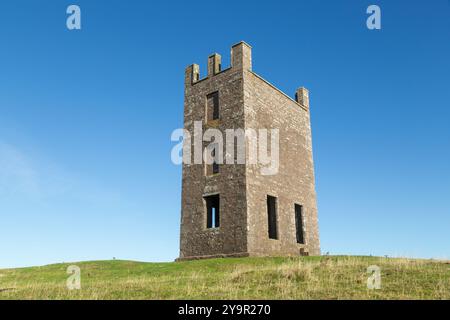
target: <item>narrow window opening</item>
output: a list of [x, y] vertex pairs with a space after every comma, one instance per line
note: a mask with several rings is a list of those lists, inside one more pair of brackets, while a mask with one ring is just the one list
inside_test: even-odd
[[297, 243], [302, 244], [304, 244], [304, 240], [303, 221], [303, 206], [296, 204], [295, 205], [295, 215], [296, 231], [296, 235]]
[[218, 195], [210, 195], [212, 196], [208, 196], [204, 197], [205, 202], [206, 206], [207, 222], [207, 227], [208, 229], [213, 228], [218, 228], [220, 225], [220, 196]]
[[219, 113], [219, 95], [217, 91], [208, 95], [207, 96], [207, 121], [215, 120], [219, 119], [220, 114]]
[[[206, 165], [206, 175], [209, 176], [220, 173], [219, 172], [219, 168], [220, 168], [218, 161], [217, 156], [219, 154], [217, 149], [219, 146], [218, 144], [214, 144], [207, 147], [210, 153], [211, 157], [211, 158]], [[211, 162], [212, 159], [212, 164]]]
[[219, 164], [217, 163], [216, 154], [216, 149], [218, 148], [218, 144], [215, 144], [214, 150], [212, 151], [212, 155], [214, 160], [212, 164], [212, 174], [218, 174], [219, 172]]
[[270, 239], [278, 239], [277, 226], [277, 198], [268, 195], [267, 198], [268, 221], [268, 235]]
[[214, 174], [218, 174], [219, 172], [219, 164], [215, 163], [217, 162], [215, 160], [212, 165], [212, 173]]

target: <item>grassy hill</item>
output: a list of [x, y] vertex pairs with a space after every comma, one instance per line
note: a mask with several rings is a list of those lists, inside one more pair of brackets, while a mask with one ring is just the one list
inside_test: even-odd
[[[239, 258], [190, 261], [173, 263], [147, 263], [115, 260], [111, 261], [98, 261], [51, 265], [39, 267], [0, 270], [0, 299], [450, 299], [450, 262], [441, 261], [345, 256], [323, 256], [321, 257], [275, 258]], [[67, 290], [66, 281], [69, 276], [66, 272], [68, 265], [76, 265], [81, 268], [81, 290]], [[367, 268], [374, 264], [381, 268], [381, 289], [371, 291], [367, 287]]]

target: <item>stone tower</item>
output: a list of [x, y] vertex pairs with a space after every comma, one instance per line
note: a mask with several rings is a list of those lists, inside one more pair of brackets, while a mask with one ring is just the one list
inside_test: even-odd
[[[182, 202], [180, 252], [179, 260], [202, 258], [236, 256], [281, 256], [320, 255], [311, 135], [308, 90], [302, 87], [297, 90], [294, 100], [252, 71], [251, 47], [243, 41], [231, 47], [231, 67], [222, 70], [220, 54], [213, 54], [208, 59], [207, 77], [200, 79], [198, 65], [194, 64], [185, 69], [184, 128], [191, 136], [183, 145]], [[234, 164], [217, 161], [216, 154], [229, 155], [229, 150], [213, 150], [214, 162], [200, 163], [203, 159], [202, 155], [216, 139], [205, 139], [205, 133], [212, 128], [222, 132], [225, 139], [227, 129], [245, 129], [244, 152], [245, 160], [240, 162], [235, 155], [232, 159]], [[274, 174], [264, 174], [262, 168], [268, 164], [249, 161], [255, 149], [250, 148], [247, 130], [278, 129], [278, 171]]]

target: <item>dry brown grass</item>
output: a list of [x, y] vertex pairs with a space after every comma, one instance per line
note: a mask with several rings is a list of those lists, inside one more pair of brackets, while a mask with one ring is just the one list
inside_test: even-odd
[[[36, 268], [0, 270], [0, 299], [450, 299], [450, 264], [444, 262], [427, 260], [393, 259], [370, 257], [324, 256], [318, 257], [284, 258], [255, 258], [221, 259], [175, 263], [141, 263], [125, 261], [109, 261], [76, 263], [82, 270], [82, 289], [69, 291], [66, 287], [66, 271], [68, 264], [62, 264]], [[367, 267], [371, 265], [378, 265], [381, 269], [382, 286], [380, 290], [368, 290], [367, 285]]]

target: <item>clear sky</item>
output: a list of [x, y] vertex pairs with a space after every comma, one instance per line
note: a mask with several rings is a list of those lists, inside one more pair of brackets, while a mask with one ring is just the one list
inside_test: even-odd
[[[181, 167], [171, 163], [171, 131], [182, 126], [184, 68], [191, 63], [199, 63], [204, 76], [207, 56], [215, 51], [223, 55], [224, 65], [228, 66], [230, 46], [244, 39], [253, 46], [253, 70], [293, 97], [296, 87], [305, 86], [310, 90], [311, 112], [322, 253], [450, 258], [450, 1], [241, 1], [130, 1], [46, 0], [40, 1], [4, 0], [0, 8], [0, 268], [85, 260], [118, 258], [146, 261], [170, 261], [178, 256], [179, 239]], [[82, 11], [82, 30], [70, 32], [66, 27], [66, 9], [69, 4], [78, 4]], [[381, 30], [368, 30], [366, 8], [371, 4], [380, 5], [382, 14]]]

